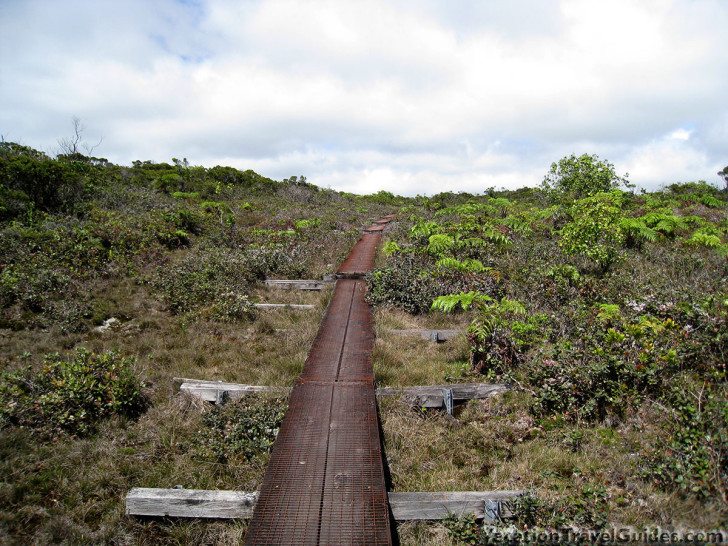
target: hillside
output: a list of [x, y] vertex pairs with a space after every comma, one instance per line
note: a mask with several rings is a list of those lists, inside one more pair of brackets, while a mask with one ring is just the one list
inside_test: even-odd
[[[371, 219], [397, 212], [369, 281], [376, 321], [375, 372], [380, 386], [401, 386], [483, 381], [510, 382], [513, 391], [459, 407], [453, 421], [436, 411], [414, 410], [393, 399], [380, 403], [388, 468], [395, 491], [529, 489], [516, 510], [518, 528], [643, 526], [719, 528], [728, 521], [728, 412], [725, 369], [728, 350], [728, 201], [725, 193], [704, 183], [674, 184], [654, 193], [622, 191], [614, 179], [596, 190], [566, 185], [557, 177], [540, 189], [403, 198], [385, 192], [363, 197], [317, 188], [298, 176], [281, 182], [228, 167], [201, 168], [176, 159], [170, 164], [138, 161], [127, 167], [76, 154], [52, 158], [25, 146], [0, 143], [0, 534], [12, 543], [236, 543], [245, 531], [245, 522], [148, 520], [124, 517], [123, 497], [132, 486], [256, 490], [286, 401], [265, 395], [213, 408], [173, 391], [174, 376], [290, 387], [300, 372], [331, 293], [282, 291], [263, 286], [264, 278], [319, 278], [334, 272]], [[399, 525], [401, 542], [419, 544], [475, 539], [476, 527], [467, 519]], [[392, 329], [461, 328], [464, 333], [441, 345], [391, 333]], [[259, 310], [258, 302], [314, 304], [314, 310]]]

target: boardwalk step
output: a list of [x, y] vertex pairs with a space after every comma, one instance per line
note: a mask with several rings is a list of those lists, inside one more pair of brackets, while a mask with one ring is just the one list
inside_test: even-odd
[[[258, 496], [256, 492], [145, 488], [133, 488], [126, 496], [126, 514], [138, 516], [201, 518], [246, 519], [251, 517]], [[509, 501], [525, 493], [525, 491], [487, 491], [484, 492], [388, 492], [388, 500], [394, 519], [398, 521], [417, 520], [437, 520], [452, 514], [459, 515], [472, 514], [477, 518], [486, 517], [486, 507], [494, 502], [499, 504], [500, 516], [504, 518], [513, 516]]]
[[[464, 383], [454, 384], [397, 388], [385, 387], [376, 389], [376, 396], [401, 396], [403, 400], [416, 407], [439, 408], [444, 404], [444, 391], [451, 389], [455, 403], [473, 399], [484, 399], [510, 389], [506, 384], [474, 383]], [[289, 388], [281, 387], [259, 386], [213, 381], [199, 380], [184, 378], [174, 378], [173, 381], [179, 390], [183, 391], [209, 402], [215, 402], [224, 397], [231, 399], [237, 399], [254, 393], [269, 392], [284, 394], [291, 392]]]

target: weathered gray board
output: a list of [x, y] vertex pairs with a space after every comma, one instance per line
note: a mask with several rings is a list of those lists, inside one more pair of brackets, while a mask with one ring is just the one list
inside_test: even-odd
[[477, 383], [464, 383], [460, 384], [425, 386], [402, 388], [383, 387], [376, 390], [377, 396], [399, 396], [409, 404], [416, 407], [437, 408], [442, 407], [444, 403], [444, 396], [443, 391], [448, 390], [452, 391], [454, 403], [459, 403], [467, 400], [487, 398], [510, 389], [509, 385], [503, 384]]
[[334, 284], [329, 280], [279, 280], [269, 279], [264, 281], [265, 286], [283, 289], [290, 289], [321, 291], [326, 284]]
[[419, 329], [395, 329], [390, 331], [391, 333], [401, 335], [417, 335], [424, 339], [442, 342], [450, 340], [463, 332], [464, 330], [451, 329], [441, 330]]
[[283, 309], [285, 308], [310, 310], [315, 309], [315, 305], [309, 304], [281, 304], [259, 303], [254, 303], [254, 307], [258, 309], [264, 309], [268, 310], [273, 309]]
[[[258, 492], [196, 490], [144, 488], [133, 488], [126, 497], [126, 514], [141, 516], [242, 519], [251, 518]], [[487, 491], [485, 492], [429, 492], [407, 493], [389, 492], [388, 499], [393, 516], [397, 521], [416, 520], [438, 520], [450, 514], [460, 515], [473, 514], [478, 518], [483, 518], [488, 501], [501, 503], [501, 518], [512, 515], [508, 501], [524, 494], [524, 491]]]
[[[376, 396], [400, 396], [408, 403], [416, 407], [439, 408], [444, 404], [443, 390], [452, 390], [454, 403], [461, 402], [472, 399], [484, 399], [509, 389], [509, 385], [501, 384], [475, 383], [425, 386], [398, 388], [385, 387], [376, 389]], [[253, 393], [266, 392], [277, 392], [283, 394], [291, 390], [283, 387], [258, 386], [181, 378], [174, 378], [173, 382], [182, 391], [198, 397], [206, 401], [215, 402], [224, 397], [231, 399], [237, 399]]]

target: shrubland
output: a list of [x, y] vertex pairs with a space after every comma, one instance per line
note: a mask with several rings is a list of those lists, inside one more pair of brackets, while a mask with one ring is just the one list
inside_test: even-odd
[[[470, 489], [530, 489], [533, 495], [521, 500], [520, 526], [555, 528], [567, 526], [594, 529], [628, 525], [652, 525], [700, 528], [723, 528], [728, 520], [728, 415], [726, 371], [728, 343], [728, 194], [702, 182], [669, 185], [661, 191], [636, 193], [603, 183], [592, 192], [569, 185], [476, 196], [436, 196], [404, 211], [384, 247], [390, 256], [370, 274], [370, 298], [385, 316], [397, 309], [420, 314], [419, 322], [428, 326], [442, 321], [441, 314], [469, 324], [462, 338], [463, 355], [443, 355], [439, 361], [444, 378], [509, 382], [517, 392], [491, 401], [469, 404], [458, 417], [462, 425], [454, 433], [446, 421], [423, 424], [438, 441], [429, 440], [426, 459], [402, 447], [402, 429], [414, 426], [409, 416], [383, 417], [395, 487], [447, 489], [454, 483], [471, 482]], [[455, 538], [471, 539], [468, 521], [449, 522]], [[450, 478], [436, 484], [432, 482], [439, 473]], [[399, 360], [417, 361], [412, 351]], [[436, 358], [413, 366], [433, 366]], [[425, 470], [426, 460], [439, 461]], [[428, 534], [417, 525], [416, 536]]]
[[[397, 220], [388, 226], [376, 267], [367, 277], [376, 320], [375, 373], [380, 385], [399, 386], [471, 381], [507, 381], [514, 390], [494, 398], [463, 405], [452, 420], [387, 399], [379, 407], [392, 488], [397, 491], [523, 489], [531, 491], [517, 503], [515, 524], [521, 528], [574, 526], [598, 530], [614, 525], [720, 527], [728, 520], [728, 413], [725, 371], [728, 348], [728, 201], [726, 193], [702, 182], [672, 184], [659, 191], [636, 193], [609, 163], [594, 156], [568, 157], [553, 165], [540, 188], [402, 199], [386, 191], [365, 197], [316, 188], [300, 176], [278, 181], [228, 167], [202, 168], [174, 158], [169, 164], [138, 160], [128, 167], [75, 153], [52, 157], [25, 146], [2, 142], [0, 150], [0, 537], [16, 543], [234, 543], [242, 538], [246, 523], [132, 519], [123, 515], [123, 497], [132, 486], [254, 490], [259, 486], [286, 401], [271, 397], [251, 398], [213, 408], [171, 390], [173, 376], [290, 387], [300, 373], [330, 293], [275, 292], [260, 283], [265, 278], [317, 278], [337, 270], [368, 221], [397, 210]], [[450, 518], [442, 523], [409, 523], [398, 526], [402, 543], [476, 542], [482, 538], [480, 526], [467, 519]], [[463, 335], [445, 344], [424, 345], [419, 339], [392, 335], [391, 328], [463, 328]], [[255, 312], [255, 301], [315, 304], [315, 311]]]
[[[358, 238], [361, 226], [391, 211], [400, 199], [386, 192], [370, 196], [355, 196], [318, 188], [295, 176], [281, 182], [229, 167], [202, 168], [174, 158], [169, 164], [138, 160], [128, 167], [76, 153], [53, 157], [17, 143], [1, 142], [0, 151], [0, 543], [192, 543], [238, 541], [246, 525], [235, 522], [203, 523], [195, 521], [134, 520], [123, 515], [125, 493], [134, 486], [255, 490], [259, 485], [286, 401], [263, 397], [228, 404], [213, 410], [171, 391], [173, 376], [288, 386], [298, 377], [330, 293], [276, 293], [261, 286], [265, 278], [319, 278], [336, 270]], [[314, 303], [314, 312], [289, 310], [255, 313], [253, 302]]]

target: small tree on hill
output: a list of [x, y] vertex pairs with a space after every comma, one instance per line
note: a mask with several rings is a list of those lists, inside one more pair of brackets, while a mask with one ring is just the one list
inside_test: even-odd
[[600, 160], [598, 156], [585, 154], [578, 157], [572, 154], [571, 156], [562, 158], [558, 163], [553, 163], [542, 183], [542, 188], [548, 192], [554, 197], [567, 197], [573, 199], [580, 199], [594, 195], [601, 192], [607, 192], [622, 185], [630, 187], [627, 179], [628, 173], [621, 177], [617, 175], [613, 165], [606, 160]]
[[728, 191], [728, 166], [725, 167], [725, 168], [717, 173], [724, 181], [726, 185], [725, 190], [727, 193]]

